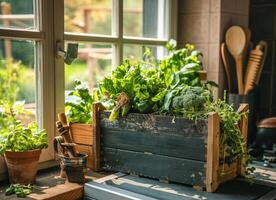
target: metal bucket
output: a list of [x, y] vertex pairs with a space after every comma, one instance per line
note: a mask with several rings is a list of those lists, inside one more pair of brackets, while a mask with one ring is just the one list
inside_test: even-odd
[[85, 181], [85, 174], [86, 170], [87, 160], [88, 155], [86, 154], [78, 154], [78, 156], [73, 158], [68, 157], [61, 155], [61, 165], [63, 166], [67, 176], [69, 182], [78, 183], [84, 183]]

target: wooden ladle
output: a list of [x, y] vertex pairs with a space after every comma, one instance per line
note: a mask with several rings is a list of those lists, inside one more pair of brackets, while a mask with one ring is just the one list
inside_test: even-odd
[[244, 52], [246, 48], [247, 43], [247, 39], [246, 34], [243, 28], [238, 26], [233, 26], [229, 28], [226, 33], [226, 44], [229, 51], [234, 58], [236, 65], [236, 69], [238, 85], [238, 91], [241, 96], [243, 93], [244, 88], [243, 75], [243, 60]]

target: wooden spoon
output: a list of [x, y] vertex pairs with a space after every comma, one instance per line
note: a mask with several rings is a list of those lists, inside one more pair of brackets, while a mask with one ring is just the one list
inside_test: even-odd
[[231, 70], [228, 58], [228, 54], [229, 56], [225, 43], [222, 43], [221, 46], [221, 53], [223, 64], [225, 69], [227, 81], [229, 94], [230, 93], [232, 92], [232, 85], [231, 74], [230, 72]]
[[238, 84], [238, 90], [240, 95], [244, 94], [243, 93], [244, 86], [243, 79], [243, 59], [244, 53], [246, 46], [247, 40], [245, 31], [240, 27], [238, 26], [233, 26], [229, 28], [226, 33], [226, 43], [227, 47], [231, 54], [234, 58], [235, 59], [237, 76]]

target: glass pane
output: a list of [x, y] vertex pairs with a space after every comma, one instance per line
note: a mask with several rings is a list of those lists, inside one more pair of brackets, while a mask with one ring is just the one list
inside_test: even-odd
[[124, 45], [123, 51], [124, 51], [123, 55], [124, 59], [137, 60], [142, 60], [143, 58], [144, 53], [146, 49], [146, 48], [150, 48], [150, 49], [152, 53], [155, 58], [160, 59], [164, 57], [166, 55], [166, 51], [164, 47], [160, 46], [156, 46], [140, 45]]
[[1, 39], [0, 42], [0, 101], [25, 101], [25, 108], [29, 111], [29, 115], [24, 115], [21, 120], [26, 124], [36, 119], [36, 80], [35, 57], [35, 43], [32, 41], [21, 41], [15, 40]]
[[35, 29], [36, 27], [35, 17], [34, 12], [34, 0], [0, 0], [1, 9], [0, 12], [0, 28], [8, 28], [27, 29]]
[[123, 9], [123, 31], [125, 36], [143, 37], [150, 38], [164, 38], [164, 34], [165, 14], [164, 9], [165, 11], [164, 0], [124, 0], [123, 3], [124, 4]]
[[88, 33], [97, 34], [112, 35], [112, 0], [64, 0], [64, 11], [65, 17], [64, 15], [65, 31], [67, 32]]
[[74, 89], [74, 84], [75, 80], [86, 81], [90, 89], [96, 87], [98, 82], [106, 75], [111, 72], [112, 64], [112, 52], [113, 50], [112, 45], [106, 44], [102, 44], [80, 43], [79, 46], [79, 56], [77, 60], [76, 60], [70, 65], [65, 66], [65, 87], [66, 91], [70, 91], [70, 90]]

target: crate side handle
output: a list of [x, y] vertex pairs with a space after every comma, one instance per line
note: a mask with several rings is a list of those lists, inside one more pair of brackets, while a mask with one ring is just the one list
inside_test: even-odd
[[101, 167], [100, 150], [100, 112], [105, 109], [101, 103], [94, 103], [93, 106], [92, 122], [93, 126], [93, 147], [94, 165], [94, 171], [99, 171]]
[[213, 192], [218, 188], [219, 184], [218, 178], [220, 177], [218, 176], [219, 170], [219, 146], [220, 128], [220, 124], [219, 117], [218, 113], [214, 112], [210, 113], [209, 112], [208, 121], [208, 128], [207, 149], [207, 158], [206, 179], [206, 191], [209, 192]]
[[[247, 144], [248, 130], [248, 113], [244, 114], [246, 115], [242, 115], [238, 125], [242, 135], [246, 144], [246, 148], [247, 148]], [[242, 157], [238, 159], [237, 174], [244, 177], [246, 169], [244, 165], [243, 166], [244, 161]], [[247, 104], [240, 104], [239, 108], [237, 112], [241, 114], [241, 113], [248, 112], [249, 110], [249, 105]]]

